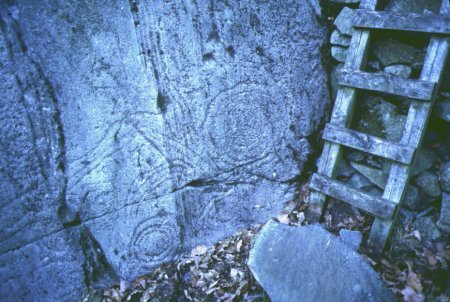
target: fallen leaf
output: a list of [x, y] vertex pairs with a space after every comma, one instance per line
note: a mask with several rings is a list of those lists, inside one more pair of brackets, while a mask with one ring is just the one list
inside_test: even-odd
[[236, 279], [238, 277], [239, 271], [239, 270], [235, 268], [231, 268], [230, 273], [230, 277], [234, 279]]
[[413, 236], [420, 242], [421, 242], [421, 235], [419, 231], [418, 230], [414, 230], [412, 233]]
[[192, 298], [189, 294], [187, 290], [185, 290], [183, 291], [186, 298], [190, 301], [192, 301]]
[[119, 288], [121, 289], [119, 289], [122, 294], [127, 290], [130, 288], [131, 284], [127, 281], [125, 280], [121, 280], [120, 282], [120, 286]]
[[411, 273], [408, 273], [407, 282], [408, 286], [409, 286], [413, 289], [418, 293], [421, 293], [422, 291], [422, 287], [421, 282], [417, 275], [413, 272], [409, 272]]
[[287, 214], [282, 214], [278, 216], [277, 217], [278, 222], [279, 222], [283, 224], [289, 224], [290, 220], [289, 219], [289, 215]]
[[430, 254], [428, 256], [427, 254], [427, 259], [429, 264], [433, 266], [435, 266], [436, 265], [438, 261], [437, 259], [434, 255]]
[[196, 256], [200, 256], [204, 254], [208, 251], [208, 249], [205, 245], [202, 245], [198, 246], [191, 251], [191, 254], [190, 252], [191, 257]]
[[205, 291], [205, 294], [209, 295], [219, 289], [218, 287], [214, 287], [212, 288], [211, 288]]
[[298, 218], [298, 222], [296, 223], [300, 224], [304, 222], [305, 220], [305, 214], [303, 212], [299, 212], [301, 213], [298, 213], [297, 218]]
[[216, 281], [209, 285], [209, 287], [210, 289], [214, 287], [214, 286], [218, 284], [219, 280]]
[[235, 295], [240, 296], [248, 292], [248, 283], [249, 282], [245, 281], [243, 282], [242, 282], [237, 290], [236, 289]]
[[195, 287], [200, 288], [204, 287], [206, 284], [207, 283], [203, 280], [199, 280], [195, 283]]
[[242, 247], [242, 242], [243, 244], [242, 240], [239, 240], [237, 244], [236, 243], [236, 248], [237, 252], [240, 252]]
[[424, 300], [424, 296], [421, 294], [416, 293], [412, 288], [408, 287], [405, 288], [405, 289], [401, 291], [401, 295], [402, 294], [405, 301], [408, 302], [423, 302]]
[[407, 282], [408, 286], [412, 288], [415, 292], [420, 293], [421, 293], [423, 289], [421, 284], [420, 277], [415, 274], [412, 268], [412, 264], [408, 261], [406, 263], [408, 267], [408, 271]]

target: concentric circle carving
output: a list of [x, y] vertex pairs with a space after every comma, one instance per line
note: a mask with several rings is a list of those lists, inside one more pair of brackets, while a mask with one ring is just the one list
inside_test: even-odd
[[144, 263], [159, 263], [173, 257], [176, 253], [179, 242], [178, 242], [177, 238], [179, 238], [179, 229], [175, 222], [172, 223], [163, 217], [153, 216], [139, 223], [133, 233], [130, 243], [130, 250], [133, 257], [138, 260]]
[[211, 157], [215, 159], [216, 163], [223, 168], [228, 168], [247, 163], [257, 161], [269, 155], [274, 148], [278, 139], [275, 135], [275, 126], [281, 122], [278, 119], [280, 111], [283, 107], [282, 105], [277, 106], [273, 97], [261, 89], [261, 87], [255, 85], [245, 87], [239, 86], [231, 90], [228, 90], [218, 95], [212, 99], [207, 109], [205, 127], [207, 134], [207, 141], [210, 143]]

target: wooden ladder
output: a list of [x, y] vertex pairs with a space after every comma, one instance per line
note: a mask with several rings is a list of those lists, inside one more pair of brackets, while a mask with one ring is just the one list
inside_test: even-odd
[[[326, 205], [326, 195], [346, 202], [375, 216], [369, 237], [368, 244], [374, 256], [381, 256], [399, 211], [416, 155], [416, 150], [420, 147], [444, 68], [449, 46], [448, 36], [450, 31], [449, 0], [442, 0], [440, 14], [419, 14], [376, 11], [378, 0], [362, 0], [353, 22], [354, 31], [344, 68], [338, 77], [339, 88], [330, 122], [324, 129], [323, 138], [326, 142], [318, 164], [318, 172], [311, 178], [310, 187], [315, 190], [310, 195], [309, 210], [315, 221], [319, 220]], [[383, 30], [411, 31], [431, 34], [431, 37], [420, 78], [416, 80], [402, 78], [382, 73], [371, 73], [362, 71], [366, 64], [372, 29]], [[356, 99], [357, 89], [376, 91], [409, 98], [411, 102], [401, 140], [397, 143], [349, 129]], [[393, 161], [382, 197], [376, 197], [334, 179], [342, 150], [342, 146], [352, 148]]]

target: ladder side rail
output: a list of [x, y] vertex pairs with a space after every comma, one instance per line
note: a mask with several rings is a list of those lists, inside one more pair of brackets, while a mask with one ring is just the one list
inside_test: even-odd
[[[368, 46], [370, 38], [370, 30], [354, 30], [346, 61], [344, 66], [347, 69], [359, 70], [365, 66], [367, 60], [368, 50]], [[340, 126], [348, 127], [351, 121], [356, 95], [356, 90], [348, 87], [342, 87], [338, 91], [330, 123]], [[341, 156], [342, 149], [340, 145], [335, 143], [325, 142], [323, 149], [322, 154], [318, 162], [318, 171], [322, 174], [329, 177], [334, 177], [336, 172], [337, 166]], [[322, 214], [322, 211], [326, 201], [326, 195], [317, 191], [313, 191], [310, 196], [309, 205], [309, 210], [314, 220], [318, 221]], [[379, 0], [361, 0], [360, 7], [371, 10], [375, 10]]]
[[[405, 165], [393, 163], [391, 167], [390, 173], [386, 187], [383, 194], [383, 199], [390, 200], [398, 205], [397, 210], [392, 220], [379, 218], [375, 218], [369, 237], [368, 244], [373, 250], [375, 256], [381, 255], [391, 232], [404, 196], [413, 165]], [[431, 38], [428, 48], [424, 64], [420, 77], [421, 80], [432, 82], [436, 83], [436, 92], [443, 74], [449, 49], [449, 38], [435, 37]], [[408, 114], [406, 123], [403, 132], [401, 143], [416, 148], [420, 147], [429, 118], [433, 102], [427, 103], [412, 101]], [[448, 0], [443, 0], [441, 8], [441, 13], [449, 13], [449, 8]]]

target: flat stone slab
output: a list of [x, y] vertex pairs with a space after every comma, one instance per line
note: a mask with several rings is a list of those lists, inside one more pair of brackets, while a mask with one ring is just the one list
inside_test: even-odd
[[341, 33], [347, 35], [351, 36], [353, 32], [352, 23], [354, 11], [348, 7], [344, 7], [341, 11], [337, 17], [335, 21], [335, 25]]
[[358, 251], [360, 247], [363, 237], [361, 232], [343, 229], [341, 229], [339, 233], [341, 241], [354, 250]]
[[266, 291], [273, 302], [282, 301], [385, 301], [396, 301], [394, 296], [364, 258], [338, 239], [318, 225], [314, 225], [303, 227], [293, 227], [270, 220], [261, 230], [255, 239], [248, 261], [248, 265], [256, 279]]

